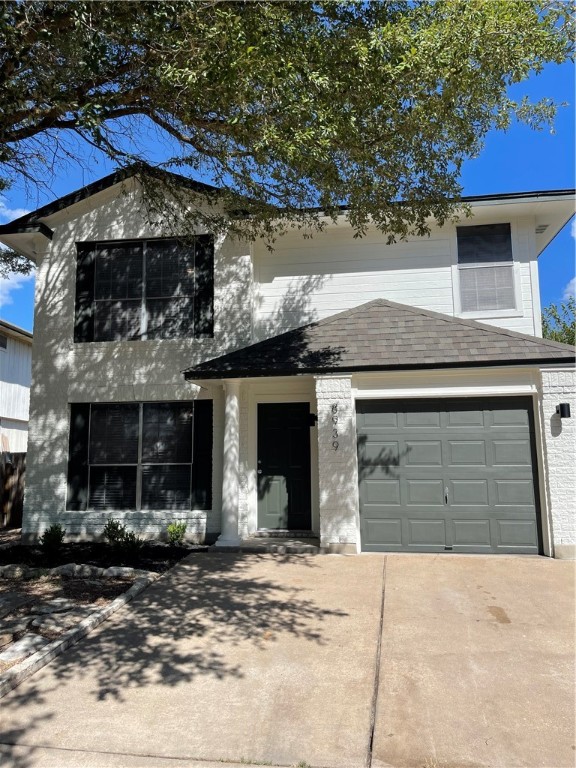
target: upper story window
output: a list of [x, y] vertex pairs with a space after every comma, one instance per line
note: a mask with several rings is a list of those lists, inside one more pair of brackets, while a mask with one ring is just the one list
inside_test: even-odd
[[495, 224], [457, 227], [458, 265], [461, 306], [461, 312], [478, 312], [516, 309], [516, 302], [514, 280], [514, 270], [510, 224]]
[[3, 334], [0, 334], [0, 350], [6, 350], [7, 348], [7, 336]]
[[74, 340], [78, 342], [150, 339], [166, 339], [209, 336], [213, 335], [213, 283], [214, 243], [211, 235], [199, 235], [190, 240], [165, 239], [113, 242], [79, 243], [77, 249], [75, 324]]

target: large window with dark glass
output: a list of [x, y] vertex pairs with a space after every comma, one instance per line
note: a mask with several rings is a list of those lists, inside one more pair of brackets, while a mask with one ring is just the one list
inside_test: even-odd
[[477, 312], [516, 309], [513, 256], [510, 224], [500, 224], [457, 227], [458, 266], [461, 312]]
[[72, 404], [71, 413], [67, 509], [122, 510], [185, 510], [195, 508], [206, 509], [211, 507], [212, 443], [212, 401], [204, 400], [193, 402], [86, 404]]
[[213, 331], [213, 271], [214, 249], [212, 236], [200, 235], [186, 240], [164, 239], [117, 242], [78, 243], [77, 248], [75, 327], [75, 342], [164, 339], [205, 336], [211, 336]]

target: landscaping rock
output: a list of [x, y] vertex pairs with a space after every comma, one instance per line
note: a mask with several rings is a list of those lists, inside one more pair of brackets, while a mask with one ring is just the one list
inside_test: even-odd
[[9, 663], [25, 658], [43, 647], [48, 641], [44, 638], [38, 635], [32, 634], [25, 634], [21, 639], [7, 646], [0, 653], [0, 662]]
[[28, 569], [24, 576], [23, 575], [23, 580], [28, 580], [37, 579], [41, 577], [50, 573], [50, 569], [36, 568], [28, 568]]
[[92, 606], [81, 608], [79, 607], [74, 610], [63, 613], [39, 616], [32, 621], [31, 626], [38, 631], [61, 632], [69, 629], [94, 612], [95, 608]]
[[66, 578], [70, 578], [74, 576], [75, 572], [78, 567], [75, 563], [68, 563], [51, 569], [50, 574], [56, 576], [61, 576]]
[[37, 618], [37, 614], [31, 614], [7, 622], [3, 622], [0, 628], [3, 633], [7, 633], [13, 635], [24, 632], [35, 618]]
[[1, 648], [8, 644], [12, 642], [13, 637], [12, 633], [4, 633], [0, 634], [0, 648]]
[[25, 578], [26, 574], [29, 572], [30, 568], [26, 565], [14, 564], [8, 564], [0, 567], [0, 578], [15, 579], [20, 579]]
[[58, 597], [35, 607], [36, 614], [43, 615], [65, 612], [76, 608], [77, 604], [73, 601], [63, 597]]
[[74, 578], [89, 578], [100, 577], [104, 573], [104, 569], [89, 565], [85, 564], [75, 566], [77, 567], [74, 570]]
[[[131, 567], [121, 566], [113, 566], [104, 570], [103, 574], [103, 578], [106, 579], [117, 578], [122, 579], [135, 578], [135, 569]], [[148, 572], [141, 572], [144, 573]]]
[[32, 602], [32, 597], [11, 591], [0, 596], [0, 619], [10, 614], [22, 606]]

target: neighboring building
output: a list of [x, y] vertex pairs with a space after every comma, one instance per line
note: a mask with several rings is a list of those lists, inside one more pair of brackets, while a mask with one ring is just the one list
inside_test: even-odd
[[32, 334], [0, 319], [0, 453], [25, 453], [27, 449], [32, 357]]
[[[260, 530], [316, 533], [326, 551], [426, 551], [534, 553], [573, 558], [576, 552], [574, 439], [576, 412], [574, 349], [541, 338], [537, 258], [574, 212], [574, 190], [521, 193], [467, 198], [474, 216], [458, 225], [433, 226], [431, 235], [391, 245], [375, 229], [358, 241], [343, 217], [310, 240], [295, 230], [281, 239], [271, 254], [262, 243], [245, 243], [199, 231], [193, 242], [178, 243], [147, 222], [137, 179], [114, 174], [0, 228], [0, 240], [37, 261], [36, 337], [28, 472], [23, 535], [34, 541], [50, 523], [60, 522], [73, 537], [100, 535], [107, 517], [117, 517], [142, 534], [159, 536], [171, 520], [184, 520], [195, 538], [232, 546]], [[572, 418], [562, 418], [555, 411], [563, 403], [571, 404]]]

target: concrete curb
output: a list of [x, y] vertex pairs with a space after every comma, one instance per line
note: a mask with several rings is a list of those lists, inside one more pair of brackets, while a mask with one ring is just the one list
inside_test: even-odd
[[0, 675], [0, 699], [26, 679], [84, 637], [111, 615], [128, 603], [156, 580], [157, 577], [142, 577], [135, 580], [134, 584], [125, 592], [109, 604], [96, 611], [58, 638]]

